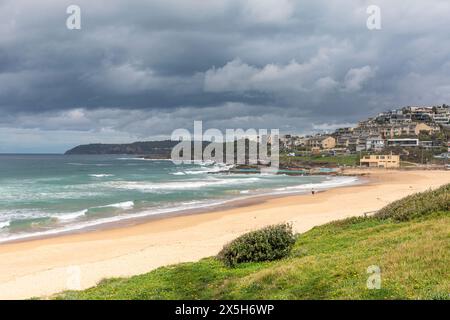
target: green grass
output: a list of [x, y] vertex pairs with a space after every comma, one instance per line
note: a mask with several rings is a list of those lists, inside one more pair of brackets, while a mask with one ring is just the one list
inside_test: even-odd
[[327, 156], [318, 155], [298, 156], [290, 157], [281, 155], [280, 159], [281, 163], [289, 165], [295, 163], [323, 163], [332, 165], [343, 166], [352, 166], [359, 165], [359, 155], [354, 154], [352, 155], [345, 155]]
[[[234, 268], [229, 268], [214, 258], [207, 258], [195, 263], [186, 263], [160, 268], [146, 274], [129, 278], [104, 280], [98, 286], [81, 292], [65, 292], [54, 297], [58, 299], [450, 299], [450, 211], [436, 212], [407, 221], [397, 222], [390, 219], [364, 218], [353, 218], [320, 226], [298, 236], [292, 252], [288, 258], [273, 262], [249, 263], [240, 264]], [[381, 269], [381, 290], [370, 290], [365, 286], [368, 277], [367, 268], [372, 265], [378, 265]]]
[[391, 219], [398, 222], [410, 220], [418, 217], [425, 216], [433, 212], [450, 210], [450, 184], [446, 184], [435, 190], [430, 190], [423, 192], [410, 195], [402, 199], [395, 201], [378, 211], [375, 215], [376, 218], [383, 219]]

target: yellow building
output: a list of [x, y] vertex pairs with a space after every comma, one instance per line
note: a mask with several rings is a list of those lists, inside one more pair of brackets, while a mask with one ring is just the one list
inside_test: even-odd
[[415, 127], [414, 131], [415, 135], [419, 135], [420, 133], [424, 132], [428, 134], [432, 134], [439, 131], [439, 128], [433, 127], [430, 126], [424, 123], [418, 123]]
[[311, 148], [331, 149], [336, 147], [336, 140], [334, 137], [328, 136], [316, 136], [318, 137], [314, 137], [309, 140], [309, 146], [313, 147]]
[[398, 155], [365, 155], [367, 156], [363, 156], [360, 160], [360, 165], [363, 166], [371, 167], [384, 168], [396, 168], [400, 167], [400, 156]]
[[408, 124], [400, 124], [387, 126], [380, 129], [380, 133], [383, 137], [388, 138], [392, 138], [400, 136], [417, 135], [421, 134], [419, 133], [424, 133], [431, 134], [439, 132], [440, 130], [439, 126], [434, 125], [430, 125], [423, 123], [410, 123]]

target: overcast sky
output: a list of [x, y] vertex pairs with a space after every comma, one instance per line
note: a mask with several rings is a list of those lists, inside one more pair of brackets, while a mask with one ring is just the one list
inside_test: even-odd
[[[175, 128], [192, 128], [194, 120], [203, 120], [205, 128], [276, 128], [285, 133], [307, 133], [351, 125], [368, 116], [400, 106], [450, 103], [450, 0], [370, 0], [309, 0], [154, 0], [140, 1], [96, 0], [0, 0], [0, 152], [62, 152], [77, 144], [93, 142], [127, 142], [168, 137]], [[76, 3], [81, 9], [81, 30], [69, 30], [66, 26], [66, 7]], [[368, 30], [366, 9], [373, 3], [381, 8], [381, 30]]]

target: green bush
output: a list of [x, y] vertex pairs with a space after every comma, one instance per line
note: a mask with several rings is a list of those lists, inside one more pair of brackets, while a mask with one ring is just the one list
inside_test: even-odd
[[251, 262], [270, 261], [283, 258], [289, 254], [295, 242], [295, 237], [293, 233], [291, 224], [281, 224], [268, 227], [242, 235], [225, 246], [218, 255], [217, 258], [222, 261], [225, 265], [232, 267], [244, 262]]
[[374, 216], [380, 219], [392, 219], [397, 222], [406, 221], [419, 217], [427, 215], [434, 212], [443, 211], [448, 211], [450, 208], [450, 183], [437, 189], [411, 195], [390, 204], [379, 210]]

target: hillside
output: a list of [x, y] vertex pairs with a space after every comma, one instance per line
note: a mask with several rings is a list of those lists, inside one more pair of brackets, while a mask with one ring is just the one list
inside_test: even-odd
[[[159, 158], [168, 159], [170, 158], [173, 147], [177, 145], [180, 141], [165, 140], [161, 141], [151, 141], [137, 142], [126, 144], [100, 144], [102, 143], [95, 144], [79, 145], [65, 152], [66, 155], [94, 155], [117, 154], [140, 155], [150, 158]], [[202, 151], [208, 146], [215, 146], [217, 148], [222, 148], [222, 152], [224, 155], [223, 161], [224, 161], [227, 148], [227, 143], [212, 143], [204, 140], [201, 144]], [[250, 144], [257, 144], [247, 139], [244, 141], [245, 155], [247, 160], [249, 156], [249, 150]], [[233, 142], [228, 143], [233, 145], [236, 160], [238, 147], [237, 146], [237, 141]], [[194, 157], [194, 146], [191, 141], [191, 156]]]
[[94, 144], [80, 145], [73, 148], [64, 153], [68, 155], [77, 154], [122, 154], [145, 155], [159, 155], [162, 157], [169, 158], [171, 150], [178, 142], [169, 140], [165, 140], [161, 141], [156, 141], [136, 142], [128, 144]]
[[[295, 246], [289, 257], [280, 261], [241, 264], [234, 268], [228, 268], [212, 257], [193, 263], [187, 263], [160, 268], [146, 274], [125, 279], [111, 279], [102, 281], [98, 286], [81, 292], [65, 292], [53, 298], [60, 299], [450, 299], [450, 210], [450, 184], [437, 190], [414, 195], [390, 204], [373, 217], [361, 218], [352, 218], [323, 225], [298, 236]], [[381, 268], [381, 290], [368, 290], [366, 284], [368, 277], [367, 268], [375, 264]]]

